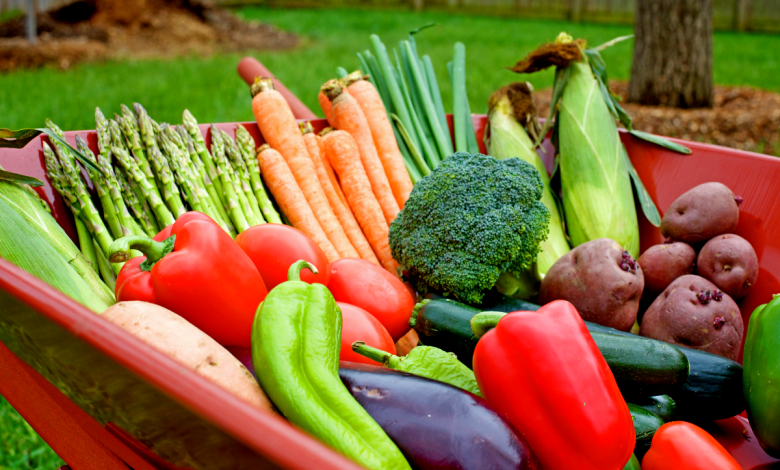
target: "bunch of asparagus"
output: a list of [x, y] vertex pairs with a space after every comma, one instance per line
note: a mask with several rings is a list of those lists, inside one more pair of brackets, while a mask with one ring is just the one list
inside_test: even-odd
[[[121, 114], [108, 120], [98, 107], [95, 114], [99, 154], [95, 156], [81, 136], [76, 136], [77, 148], [100, 169], [86, 168], [97, 194], [102, 215], [91, 197], [77, 161], [69, 148], [53, 140], [53, 148], [44, 142], [45, 163], [52, 186], [59, 192], [74, 215], [82, 253], [100, 273], [105, 282], [113, 289], [121, 264], [109, 262], [109, 247], [114, 239], [130, 235], [153, 236], [191, 209], [208, 215], [233, 237], [253, 226], [267, 222], [283, 223], [263, 185], [255, 151], [255, 141], [243, 126], [237, 125], [235, 141], [227, 133], [211, 126], [211, 152], [207, 147], [196, 120], [188, 110], [183, 111], [183, 125], [175, 126], [155, 122], [140, 104], [134, 103], [134, 111], [121, 104]], [[63, 131], [48, 119], [45, 126], [61, 136]]]

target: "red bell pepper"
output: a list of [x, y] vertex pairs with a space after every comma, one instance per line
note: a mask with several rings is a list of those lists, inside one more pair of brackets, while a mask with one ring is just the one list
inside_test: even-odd
[[642, 460], [642, 470], [740, 470], [741, 466], [737, 462], [715, 438], [701, 428], [688, 422], [677, 421], [664, 424], [657, 430], [652, 440], [651, 447]]
[[[141, 251], [147, 257], [136, 257], [126, 262], [117, 278], [115, 293], [118, 301], [145, 301], [165, 307], [181, 316], [223, 345], [249, 347], [252, 323], [258, 306], [265, 298], [267, 290], [257, 269], [249, 258], [223, 229], [205, 214], [188, 212], [177, 219], [170, 229], [170, 237], [160, 241], [141, 236], [130, 236], [117, 239], [110, 247], [112, 263], [126, 260], [131, 249]], [[162, 232], [155, 239], [164, 236]]]
[[535, 312], [514, 312], [505, 316], [478, 341], [473, 358], [473, 367], [479, 387], [485, 399], [523, 434], [546, 470], [621, 470], [632, 455], [635, 444], [635, 432], [630, 412], [611, 372], [575, 307], [567, 301], [559, 300], [545, 305]]

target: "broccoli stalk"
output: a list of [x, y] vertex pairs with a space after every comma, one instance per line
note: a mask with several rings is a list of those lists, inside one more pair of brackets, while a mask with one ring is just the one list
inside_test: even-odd
[[443, 161], [439, 167], [416, 184], [403, 209], [390, 226], [389, 241], [393, 256], [401, 265], [409, 281], [421, 292], [438, 291], [467, 303], [478, 304], [485, 293], [494, 287], [501, 276], [500, 288], [520, 295], [533, 293], [535, 280], [531, 271], [540, 250], [539, 244], [548, 236], [550, 213], [541, 201], [543, 186], [542, 179], [534, 166], [520, 159], [499, 160], [485, 155], [458, 152]]

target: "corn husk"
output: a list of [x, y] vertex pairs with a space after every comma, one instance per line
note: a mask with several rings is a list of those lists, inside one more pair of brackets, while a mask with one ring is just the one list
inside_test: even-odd
[[660, 214], [630, 160], [617, 132], [616, 119], [636, 138], [682, 154], [691, 154], [690, 149], [662, 137], [634, 130], [630, 116], [619, 104], [619, 99], [609, 91], [606, 65], [599, 51], [632, 36], [620, 37], [595, 48], [586, 48], [586, 42], [562, 32], [553, 43], [543, 44], [509, 69], [517, 73], [533, 73], [555, 65], [556, 71], [549, 116], [544, 126], [536, 136], [536, 144], [545, 137], [549, 128], [553, 129], [552, 141], [557, 150], [556, 163], [560, 173], [564, 217], [570, 240], [574, 246], [599, 238], [610, 238], [621, 244], [632, 256], [637, 257], [639, 249], [639, 230], [632, 188], [636, 190], [638, 202], [647, 220], [655, 226], [660, 226]]
[[543, 276], [558, 259], [570, 251], [570, 247], [566, 237], [558, 205], [550, 187], [550, 179], [544, 164], [536, 151], [534, 145], [525, 128], [517, 120], [509, 97], [505, 94], [491, 98], [490, 109], [488, 117], [489, 137], [486, 141], [488, 154], [498, 159], [519, 158], [535, 166], [539, 173], [544, 184], [544, 189], [542, 195], [542, 202], [550, 212], [549, 233], [547, 239], [540, 244], [540, 251], [537, 257], [536, 266], [536, 273], [538, 277]]
[[70, 297], [78, 301], [99, 314], [115, 302], [113, 294], [97, 275], [93, 269], [67, 235], [35, 197], [17, 184], [0, 181], [0, 256], [50, 284]]
[[557, 117], [557, 134], [563, 205], [569, 236], [575, 246], [600, 238], [609, 238], [616, 241], [635, 258], [639, 256], [639, 229], [625, 149], [619, 138], [615, 121], [602, 95], [600, 87], [584, 57], [568, 66], [568, 81], [563, 92]]

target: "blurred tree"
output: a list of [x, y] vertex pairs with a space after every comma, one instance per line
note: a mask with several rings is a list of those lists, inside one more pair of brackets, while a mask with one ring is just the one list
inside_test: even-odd
[[713, 0], [637, 0], [635, 20], [635, 44], [628, 99], [633, 102], [649, 105], [658, 105], [683, 108], [711, 107], [713, 102], [712, 87], [712, 18]]

